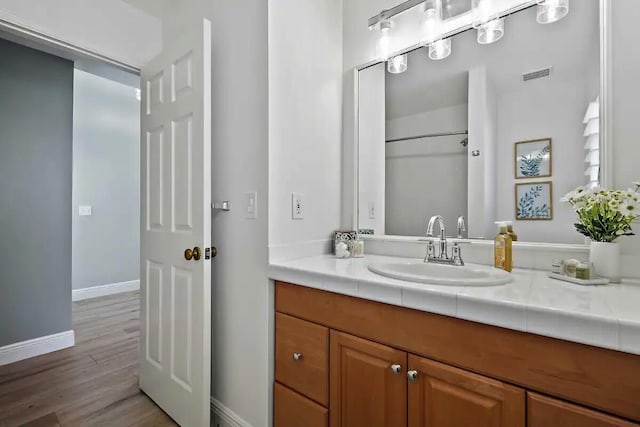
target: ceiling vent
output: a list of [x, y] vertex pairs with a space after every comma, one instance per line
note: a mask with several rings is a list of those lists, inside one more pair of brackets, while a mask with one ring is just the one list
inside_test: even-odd
[[545, 67], [545, 68], [525, 73], [522, 76], [524, 82], [532, 80], [546, 77], [550, 76], [551, 70], [552, 67]]

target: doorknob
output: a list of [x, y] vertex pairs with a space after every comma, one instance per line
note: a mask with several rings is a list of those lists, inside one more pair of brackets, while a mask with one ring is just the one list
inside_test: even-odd
[[184, 256], [187, 261], [193, 260], [197, 261], [201, 259], [201, 249], [197, 246], [192, 249], [187, 248], [184, 252]]

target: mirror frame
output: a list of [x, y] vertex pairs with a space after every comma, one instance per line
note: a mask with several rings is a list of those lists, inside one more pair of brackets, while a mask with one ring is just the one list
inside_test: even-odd
[[[599, 0], [600, 28], [599, 40], [600, 46], [600, 88], [599, 92], [600, 100], [600, 131], [601, 139], [600, 162], [600, 185], [605, 188], [613, 186], [613, 144], [611, 122], [612, 102], [611, 89], [612, 85], [611, 46], [611, 0]], [[358, 124], [359, 116], [359, 71], [379, 64], [384, 61], [374, 60], [353, 68], [353, 95], [354, 99], [353, 112], [353, 163], [352, 171], [353, 195], [351, 217], [351, 225], [353, 230], [359, 230], [359, 128]], [[548, 248], [585, 249], [587, 245], [581, 245], [561, 243], [513, 242], [517, 246], [544, 249]], [[362, 235], [363, 240], [372, 239], [385, 241], [404, 242], [420, 242], [424, 240], [424, 236], [374, 235]], [[502, 12], [500, 16], [505, 17], [538, 4], [536, 0], [529, 0], [520, 5]], [[443, 34], [443, 38], [449, 38], [473, 28], [470, 24]], [[391, 56], [408, 53], [423, 47], [421, 43], [392, 53]], [[494, 244], [491, 240], [477, 239], [477, 243]]]

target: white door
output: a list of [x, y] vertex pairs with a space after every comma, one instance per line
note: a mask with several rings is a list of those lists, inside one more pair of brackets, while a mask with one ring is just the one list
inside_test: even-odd
[[[210, 407], [211, 325], [211, 270], [209, 256], [211, 233], [211, 84], [211, 24], [205, 19], [203, 24], [185, 29], [184, 36], [164, 47], [163, 52], [141, 70], [142, 105], [141, 123], [141, 301], [140, 388], [177, 422], [183, 426], [209, 426]], [[196, 246], [201, 252], [200, 260], [194, 253]], [[191, 250], [191, 259], [187, 260], [187, 249]]]

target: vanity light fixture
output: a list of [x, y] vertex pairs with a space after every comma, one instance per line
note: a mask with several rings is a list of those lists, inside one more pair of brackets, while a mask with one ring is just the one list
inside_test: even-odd
[[504, 18], [493, 18], [489, 0], [472, 0], [472, 24], [473, 28], [477, 29], [477, 42], [480, 44], [488, 44], [493, 43], [501, 39], [504, 34]]
[[559, 21], [567, 15], [569, 11], [569, 0], [537, 0], [537, 22], [541, 24], [547, 24]]
[[387, 19], [380, 22], [379, 25], [379, 31], [380, 33], [376, 48], [376, 55], [380, 61], [385, 61], [388, 59], [391, 52], [391, 37], [392, 21]]
[[497, 18], [480, 25], [477, 29], [478, 32], [477, 37], [477, 42], [480, 44], [488, 44], [493, 43], [499, 40], [503, 37], [504, 33], [504, 18]]
[[388, 72], [394, 74], [399, 74], [405, 72], [407, 69], [408, 54], [398, 55], [393, 57], [388, 60], [387, 65]]
[[429, 58], [433, 60], [440, 60], [448, 57], [451, 53], [451, 39], [441, 39], [442, 31], [442, 0], [427, 0], [424, 4], [424, 11], [422, 27], [422, 42], [429, 48]]
[[429, 58], [433, 60], [441, 60], [447, 58], [451, 53], [451, 38], [442, 39], [429, 44]]

